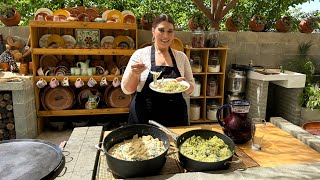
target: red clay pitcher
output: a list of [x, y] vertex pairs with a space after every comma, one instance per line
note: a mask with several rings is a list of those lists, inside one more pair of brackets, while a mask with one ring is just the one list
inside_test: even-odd
[[[216, 114], [218, 122], [222, 128], [225, 135], [226, 135], [231, 138], [234, 142], [235, 143], [240, 144], [248, 142], [251, 138], [251, 122], [247, 117], [250, 108], [250, 104], [248, 101], [244, 100], [232, 100], [230, 104], [226, 104], [222, 106], [219, 107]], [[221, 118], [221, 110], [225, 108], [227, 108], [232, 111], [231, 112], [222, 122]]]

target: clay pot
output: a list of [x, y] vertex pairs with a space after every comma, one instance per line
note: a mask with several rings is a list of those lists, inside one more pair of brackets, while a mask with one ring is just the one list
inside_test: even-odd
[[[151, 22], [148, 20], [149, 19], [151, 18], [148, 18], [147, 20], [146, 15], [148, 14], [144, 15], [143, 15], [141, 19], [141, 25], [143, 29], [147, 30], [151, 30], [152, 29], [152, 25], [154, 17], [153, 17]], [[149, 13], [148, 15], [150, 15]]]
[[[193, 18], [191, 18], [188, 22], [189, 29], [192, 31], [196, 30], [196, 29], [199, 27], [195, 25]], [[204, 29], [204, 24], [201, 24], [200, 27], [203, 31]]]
[[282, 18], [277, 20], [275, 26], [277, 31], [280, 32], [289, 32], [290, 30], [290, 26], [286, 25], [283, 20], [288, 18], [290, 17], [284, 17]]
[[228, 18], [227, 19], [225, 23], [226, 29], [229, 31], [233, 32], [237, 32], [239, 29], [239, 27], [232, 23], [232, 18], [230, 17]]
[[13, 17], [8, 18], [4, 18], [0, 17], [0, 21], [6, 26], [16, 26], [20, 23], [21, 17], [20, 13], [19, 12], [15, 10], [15, 13]]
[[312, 33], [313, 31], [313, 29], [309, 27], [307, 21], [305, 20], [301, 20], [300, 24], [299, 22], [299, 27], [298, 28], [301, 33]]
[[265, 26], [264, 24], [258, 24], [254, 21], [256, 20], [253, 20], [249, 21], [249, 27], [251, 30], [251, 31], [255, 32], [259, 32], [263, 31], [263, 30]]

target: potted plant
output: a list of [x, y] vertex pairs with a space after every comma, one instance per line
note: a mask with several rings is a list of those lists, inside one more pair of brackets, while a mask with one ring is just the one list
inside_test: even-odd
[[14, 6], [10, 4], [0, 3], [0, 21], [6, 26], [15, 26], [19, 24], [20, 23], [21, 17], [20, 13], [16, 10], [15, 10]]
[[308, 53], [312, 45], [311, 41], [310, 41], [306, 43], [300, 43], [299, 46], [299, 54], [295, 57], [291, 59], [287, 59], [282, 62], [281, 64], [283, 65], [284, 69], [304, 74], [306, 74], [306, 86], [303, 90], [303, 92], [300, 96], [301, 102], [300, 100], [301, 108], [301, 117], [302, 121], [306, 122], [312, 120], [320, 120], [320, 94], [319, 85], [313, 81], [314, 75], [316, 71], [316, 64], [313, 59], [308, 56]]
[[188, 23], [188, 25], [190, 29], [191, 30], [193, 31], [199, 28], [203, 30], [204, 30], [205, 26], [205, 17], [202, 12], [197, 12], [193, 14]]
[[241, 26], [243, 21], [242, 17], [238, 14], [234, 13], [236, 14], [233, 14], [229, 17], [226, 19], [225, 25], [227, 30], [233, 32], [237, 32]]
[[284, 16], [282, 17], [276, 21], [276, 22], [275, 26], [277, 31], [280, 32], [289, 32], [291, 30], [293, 21], [292, 22], [292, 17], [288, 16]]
[[141, 18], [141, 25], [143, 29], [147, 30], [151, 30], [152, 28], [152, 24], [155, 18], [156, 17], [154, 13], [148, 12], [149, 13], [145, 13]]
[[308, 16], [308, 17], [301, 20], [299, 24], [298, 28], [301, 33], [312, 33], [314, 29], [318, 28], [319, 26], [319, 18], [314, 16]]
[[264, 16], [260, 15], [254, 15], [249, 22], [249, 27], [251, 30], [252, 31], [256, 32], [260, 32], [264, 30], [266, 22], [266, 20]]

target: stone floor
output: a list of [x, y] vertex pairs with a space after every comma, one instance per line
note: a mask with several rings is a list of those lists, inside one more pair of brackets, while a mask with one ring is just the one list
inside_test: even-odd
[[44, 129], [44, 131], [39, 134], [36, 138], [37, 139], [45, 140], [52, 143], [57, 145], [59, 146], [61, 142], [65, 141], [69, 141], [68, 140], [72, 132], [73, 128], [70, 128], [60, 131], [49, 129]]

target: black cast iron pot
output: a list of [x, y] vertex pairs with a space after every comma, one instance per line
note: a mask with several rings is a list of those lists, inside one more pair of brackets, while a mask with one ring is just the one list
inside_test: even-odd
[[[203, 130], [203, 129], [187, 131], [179, 136], [175, 134], [165, 127], [158, 123], [154, 121], [149, 121], [149, 123], [157, 126], [163, 129], [169, 133], [173, 138], [177, 147], [179, 150], [178, 152], [179, 156], [179, 160], [182, 166], [189, 171], [208, 171], [219, 170], [228, 169], [232, 161], [235, 151], [235, 145], [233, 141], [227, 136], [218, 132], [217, 132], [210, 130]], [[205, 139], [208, 139], [214, 137], [212, 136], [216, 136], [223, 140], [225, 144], [227, 144], [232, 154], [231, 156], [224, 160], [215, 162], [203, 162], [191, 159], [187, 157], [180, 152], [180, 145], [187, 139], [193, 136], [199, 136]], [[234, 161], [235, 164], [239, 161]]]
[[[167, 153], [170, 143], [168, 135], [163, 131], [156, 127], [149, 125], [136, 124], [134, 125], [129, 125], [121, 127], [112, 131], [105, 137], [103, 142], [104, 152], [105, 153], [108, 166], [114, 174], [123, 178], [137, 177], [153, 175], [157, 174], [163, 167], [166, 161], [166, 157]], [[128, 139], [132, 139], [137, 133], [139, 137], [146, 135], [150, 135], [154, 138], [157, 138], [163, 142], [165, 150], [162, 154], [154, 158], [146, 160], [140, 161], [128, 161], [116, 158], [112, 156], [107, 151], [116, 144]]]

